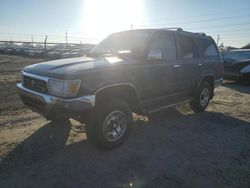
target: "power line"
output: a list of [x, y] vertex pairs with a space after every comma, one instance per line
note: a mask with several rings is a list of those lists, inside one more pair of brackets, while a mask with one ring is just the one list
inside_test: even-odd
[[[163, 24], [167, 22], [175, 22], [179, 20], [190, 20], [188, 21], [185, 21], [185, 23], [195, 23], [211, 21], [216, 21], [222, 19], [238, 18], [239, 17], [250, 16], [250, 15], [245, 15], [245, 11], [247, 11], [248, 14], [249, 12], [249, 8], [243, 8], [241, 9], [235, 9], [224, 11], [219, 11], [213, 12], [206, 14], [202, 14], [193, 16], [185, 17], [176, 17], [175, 15], [175, 18], [170, 20], [162, 19], [164, 20], [159, 20], [156, 22], [161, 22], [161, 21], [165, 22], [161, 24]], [[220, 17], [205, 19], [201, 19], [195, 20], [189, 18], [199, 18], [207, 16], [213, 16], [229, 14], [230, 12], [230, 16], [224, 17]], [[51, 36], [62, 36], [62, 37], [66, 34], [64, 33], [58, 33], [56, 34], [33, 34], [34, 38], [36, 36], [45, 37], [46, 35]], [[151, 20], [150, 19], [146, 20], [142, 20], [139, 22], [137, 23], [150, 22], [154, 22], [151, 24], [147, 24], [147, 26], [152, 26], [157, 24], [155, 24], [155, 20]], [[30, 34], [12, 33], [0, 33], [1, 34], [13, 35], [17, 35], [30, 36]], [[72, 35], [73, 34], [77, 34], [81, 33], [83, 34], [87, 34], [87, 33], [83, 31], [78, 31], [80, 32], [68, 32]], [[244, 15], [232, 15], [233, 14], [238, 14], [239, 12], [242, 13], [244, 13]], [[199, 27], [202, 28], [206, 28], [204, 27]], [[73, 30], [68, 30], [71, 31], [75, 31]], [[160, 25], [159, 23], [156, 25]]]
[[250, 31], [250, 28], [244, 28], [246, 29], [243, 28], [241, 29], [237, 29], [233, 30], [235, 29], [227, 30], [217, 30], [220, 32], [230, 33], [231, 32], [246, 32]]
[[[241, 24], [227, 25], [218, 25], [207, 27], [190, 27], [186, 30], [204, 29], [209, 28], [209, 29], [220, 28], [220, 27], [225, 28], [236, 26], [243, 25], [250, 25], [250, 23], [239, 23]], [[248, 29], [239, 29], [221, 30], [212, 31], [209, 33], [218, 32], [233, 32], [242, 31], [240, 32], [250, 31], [250, 28], [246, 28]], [[76, 36], [71, 36], [71, 33], [68, 33], [68, 38], [75, 39], [79, 38], [82, 39], [96, 39], [98, 38], [90, 37], [81, 37], [80, 35]], [[25, 35], [16, 36], [19, 34], [15, 33], [15, 35], [8, 34], [7, 37], [12, 36], [10, 37], [19, 38], [30, 38], [30, 35]], [[65, 39], [65, 36], [54, 36], [48, 35], [50, 39]], [[41, 36], [37, 37], [36, 35], [32, 35], [36, 37], [33, 38], [44, 38], [44, 36]], [[6, 34], [0, 33], [0, 37], [2, 35], [6, 36]]]
[[219, 28], [224, 27], [222, 28], [227, 27], [232, 27], [244, 25], [250, 25], [250, 22], [246, 22], [246, 23], [233, 24], [225, 25], [222, 24], [218, 25], [214, 25], [205, 27], [201, 26], [203, 27], [197, 27], [195, 26], [191, 28], [195, 29], [206, 29], [207, 28], [212, 29]]
[[[175, 20], [182, 20], [193, 18], [197, 18], [209, 16], [209, 17], [214, 16], [221, 15], [225, 14], [224, 15], [229, 13], [231, 15], [235, 13], [239, 13], [239, 11], [244, 11], [242, 12], [247, 11], [249, 14], [249, 8], [245, 8], [241, 9], [236, 9], [224, 11], [219, 11], [206, 14], [202, 14], [193, 16], [188, 16], [188, 18], [186, 17], [178, 17], [174, 16]], [[154, 20], [150, 19], [146, 19], [148, 20], [143, 20], [139, 21], [142, 23], [143, 22], [154, 22]], [[157, 20], [160, 21], [166, 21], [166, 19], [161, 19], [163, 20]]]
[[176, 25], [180, 25], [180, 23], [186, 24], [191, 23], [191, 24], [198, 23], [208, 22], [212, 22], [220, 20], [232, 19], [233, 17], [233, 19], [236, 18], [245, 17], [245, 16], [249, 17], [250, 15], [241, 15], [237, 16], [232, 16], [217, 18], [209, 19], [205, 19], [194, 21], [185, 21], [181, 22], [177, 23], [179, 22], [173, 20], [169, 21], [170, 20], [165, 20], [165, 22], [161, 23], [155, 23], [155, 22], [151, 24], [138, 24], [137, 26], [141, 27], [156, 26], [165, 25], [163, 24], [167, 25], [165, 24], [171, 24], [171, 22], [175, 24]]
[[[201, 26], [197, 26], [187, 27], [190, 29], [207, 29], [205, 28], [213, 29], [223, 27], [233, 27], [243, 25], [249, 25], [250, 23], [250, 22], [246, 22], [248, 23], [231, 24], [225, 25], [226, 24], [222, 25], [223, 24], [218, 25], [206, 26], [208, 27]], [[0, 33], [0, 35], [17, 36], [23, 36], [23, 37], [25, 36], [30, 37], [30, 34], [11, 33]], [[61, 34], [52, 34], [47, 36], [50, 36], [50, 38], [63, 38], [65, 37]], [[34, 37], [42, 37], [42, 38], [46, 35], [41, 35], [33, 34]], [[150, 25], [150, 27], [156, 24], [148, 24], [149, 27]], [[71, 35], [72, 35], [76, 34], [78, 33], [74, 33], [68, 33]], [[203, 23], [209, 21], [207, 20], [203, 20]], [[79, 33], [78, 34], [82, 33], [85, 33], [83, 32], [77, 32]], [[226, 18], [222, 18], [220, 19], [224, 19]], [[217, 21], [219, 19], [218, 17]], [[194, 23], [196, 22], [191, 22]], [[228, 16], [227, 18], [229, 18]], [[231, 16], [230, 18], [232, 18]]]
[[[216, 21], [220, 19], [226, 19], [235, 18], [239, 17], [250, 16], [249, 13], [249, 8], [245, 8], [243, 9], [236, 9], [227, 12], [231, 14], [230, 15], [230, 16], [219, 18], [218, 17], [210, 19], [195, 20], [191, 19], [190, 21], [190, 18], [200, 18], [205, 16], [218, 15], [222, 15], [226, 13], [228, 13], [224, 11], [225, 12], [217, 12], [217, 14], [212, 13], [204, 15], [192, 16], [187, 17], [171, 18], [171, 20], [161, 19], [163, 20], [157, 20], [158, 23], [154, 23], [157, 21], [151, 19], [145, 20], [141, 20], [137, 22], [135, 21], [133, 25], [133, 29], [134, 27], [134, 25], [139, 26], [160, 25], [168, 23], [169, 25], [169, 22], [176, 23], [176, 21], [183, 21], [183, 19], [185, 23], [200, 23], [204, 21]], [[77, 34], [81, 33], [85, 34], [87, 33], [82, 31], [76, 30], [67, 30], [72, 32], [70, 33], [73, 34]], [[243, 15], [232, 15], [232, 13], [236, 13], [238, 14], [239, 11], [246, 11], [246, 10], [248, 11], [246, 15], [245, 14]], [[131, 28], [131, 24], [125, 24], [129, 27], [127, 28]], [[152, 22], [147, 24], [142, 24], [145, 22]], [[161, 23], [158, 22], [163, 22]], [[186, 20], [188, 21], [185, 21]]]

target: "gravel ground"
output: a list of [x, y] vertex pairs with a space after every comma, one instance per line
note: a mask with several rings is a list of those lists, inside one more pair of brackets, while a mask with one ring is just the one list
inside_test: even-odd
[[250, 188], [250, 86], [245, 86], [232, 82], [226, 82], [216, 90], [216, 96], [211, 102], [205, 113], [194, 114], [186, 104], [176, 108], [154, 114], [148, 117], [135, 116], [135, 122], [132, 133], [124, 145], [115, 150], [107, 152], [98, 150], [88, 142], [80, 124], [72, 120], [67, 123], [56, 123], [49, 122], [38, 115], [25, 108], [17, 96], [15, 86], [19, 79], [19, 72], [23, 66], [44, 60], [25, 58], [14, 56], [0, 55], [0, 187], [136, 187], [204, 187], [213, 188], [229, 187]]

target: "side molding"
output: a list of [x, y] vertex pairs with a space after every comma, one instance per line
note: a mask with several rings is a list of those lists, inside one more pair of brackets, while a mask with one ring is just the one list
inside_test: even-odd
[[95, 95], [99, 92], [103, 90], [104, 89], [111, 88], [109, 87], [123, 86], [128, 86], [132, 87], [135, 91], [138, 97], [138, 94], [136, 88], [133, 84], [127, 83], [114, 83], [116, 84], [112, 84], [104, 86], [95, 91], [94, 94]]

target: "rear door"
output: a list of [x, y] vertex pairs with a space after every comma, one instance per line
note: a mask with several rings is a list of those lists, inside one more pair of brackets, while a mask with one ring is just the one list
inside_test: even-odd
[[196, 42], [199, 47], [199, 50], [201, 55], [203, 67], [203, 71], [202, 73], [203, 75], [208, 73], [213, 75], [215, 80], [221, 79], [223, 76], [223, 63], [218, 50], [214, 41], [211, 37], [200, 37], [196, 39]]
[[198, 81], [201, 75], [202, 69], [204, 68], [202, 62], [201, 58], [198, 51], [197, 47], [192, 37], [188, 35], [183, 34], [179, 34], [178, 37], [178, 57], [181, 61], [182, 67], [183, 67], [182, 78], [181, 77], [182, 83], [181, 87], [183, 91], [184, 96], [185, 95], [189, 96], [197, 85], [197, 81]]

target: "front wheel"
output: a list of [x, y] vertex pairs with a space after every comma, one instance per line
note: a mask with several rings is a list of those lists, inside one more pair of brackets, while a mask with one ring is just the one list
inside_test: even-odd
[[211, 88], [210, 84], [206, 81], [203, 81], [200, 86], [197, 94], [195, 98], [190, 102], [190, 106], [193, 111], [196, 112], [203, 112], [206, 108], [208, 105], [211, 98]]
[[112, 149], [117, 147], [123, 143], [126, 139], [129, 133], [130, 129], [130, 125], [132, 118], [132, 114], [130, 109], [128, 105], [123, 101], [119, 99], [112, 99], [108, 101], [98, 105], [92, 115], [92, 116], [86, 125], [86, 133], [89, 140], [93, 143], [99, 147], [103, 149]]

